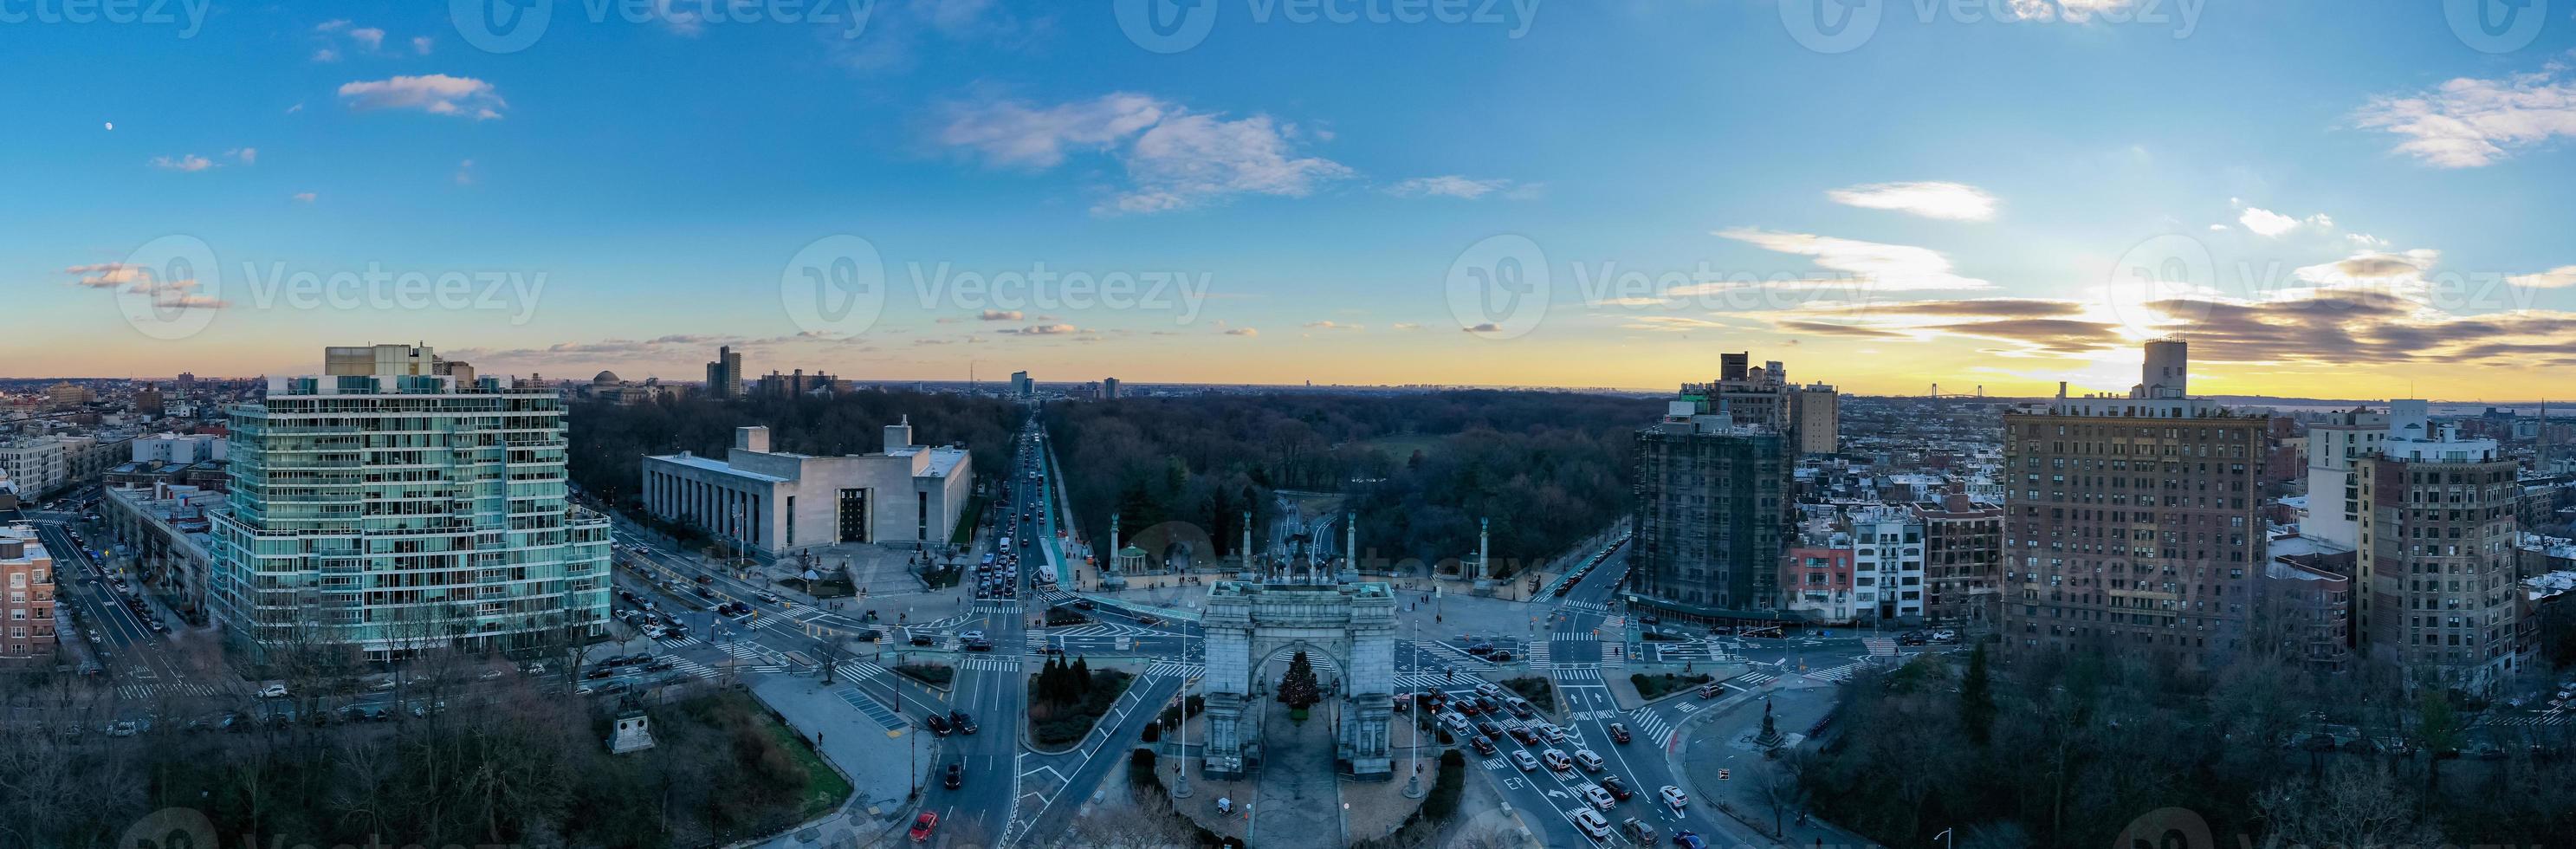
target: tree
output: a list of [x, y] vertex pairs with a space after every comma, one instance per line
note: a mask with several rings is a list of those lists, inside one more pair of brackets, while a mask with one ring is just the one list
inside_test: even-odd
[[1077, 657], [1068, 671], [1069, 696], [1066, 701], [1081, 701], [1090, 695], [1093, 683], [1093, 676], [1085, 658]]
[[1985, 644], [1981, 642], [1974, 647], [1960, 685], [1959, 718], [1969, 740], [1982, 748], [1988, 743], [1995, 712]]
[[1320, 691], [1311, 663], [1306, 652], [1300, 649], [1292, 656], [1289, 667], [1279, 686], [1277, 700], [1294, 710], [1304, 710], [1321, 700]]

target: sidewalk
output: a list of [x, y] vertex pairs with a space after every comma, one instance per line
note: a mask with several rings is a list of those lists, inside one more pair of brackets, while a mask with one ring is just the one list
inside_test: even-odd
[[811, 676], [756, 676], [750, 691], [809, 741], [819, 732], [824, 736], [817, 749], [850, 779], [855, 793], [839, 812], [759, 844], [774, 849], [792, 849], [857, 847], [881, 844], [909, 819], [912, 803], [905, 798], [914, 785], [929, 780], [937, 755], [927, 740], [916, 740], [910, 728], [891, 733], [838, 694], [851, 685], [844, 682], [828, 688]]
[[[1730, 815], [1733, 823], [1789, 847], [1861, 847], [1878, 845], [1863, 837], [1819, 820], [1797, 821], [1802, 809], [1784, 803], [1777, 818], [1782, 828], [1774, 833], [1772, 802], [1763, 785], [1770, 766], [1760, 747], [1744, 739], [1760, 729], [1764, 698], [1750, 697], [1687, 727], [1688, 742], [1681, 750], [1697, 753], [1674, 771], [1684, 790], [1712, 811]], [[1775, 728], [1793, 740], [1803, 740], [1803, 732], [1831, 711], [1837, 700], [1836, 686], [1811, 681], [1770, 692]], [[1723, 781], [1718, 777], [1721, 770], [1730, 774]]]

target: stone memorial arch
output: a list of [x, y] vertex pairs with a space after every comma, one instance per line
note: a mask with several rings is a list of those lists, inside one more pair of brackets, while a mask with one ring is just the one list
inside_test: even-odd
[[1386, 583], [1219, 581], [1212, 586], [1204, 610], [1207, 745], [1203, 770], [1210, 778], [1239, 779], [1258, 767], [1262, 748], [1258, 738], [1261, 689], [1256, 678], [1271, 661], [1304, 649], [1311, 659], [1330, 659], [1340, 671], [1337, 689], [1326, 698], [1334, 712], [1336, 760], [1345, 773], [1362, 779], [1387, 780], [1393, 775], [1390, 735], [1394, 671], [1395, 599]]

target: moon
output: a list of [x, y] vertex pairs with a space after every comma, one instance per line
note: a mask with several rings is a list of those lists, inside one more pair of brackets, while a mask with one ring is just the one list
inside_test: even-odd
[[114, 125], [112, 121], [104, 124], [106, 130], [111, 131], [114, 129]]

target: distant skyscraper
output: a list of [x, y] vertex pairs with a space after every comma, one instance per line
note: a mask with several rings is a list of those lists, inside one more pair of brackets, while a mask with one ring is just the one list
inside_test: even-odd
[[707, 391], [711, 396], [721, 400], [738, 400], [746, 396], [742, 375], [742, 358], [739, 353], [731, 351], [730, 346], [722, 346], [717, 359], [706, 364], [707, 378]]
[[1116, 378], [1112, 377], [1102, 380], [1101, 396], [1104, 400], [1109, 399], [1116, 399], [1121, 397], [1121, 382]]
[[180, 396], [185, 397], [193, 393], [196, 388], [197, 378], [192, 372], [182, 372], [176, 377], [175, 390]]
[[214, 574], [209, 597], [231, 643], [256, 659], [313, 646], [347, 646], [379, 661], [431, 647], [507, 650], [600, 634], [609, 610], [609, 520], [568, 502], [565, 477], [566, 438], [561, 397], [538, 386], [507, 387], [497, 378], [461, 386], [428, 347], [329, 348], [327, 377], [272, 378], [264, 402], [235, 406], [230, 413], [232, 487], [226, 509], [214, 514]]
[[2148, 359], [2139, 387], [2122, 396], [2059, 397], [2005, 417], [2006, 496], [2002, 600], [2003, 638], [2011, 651], [2094, 649], [2211, 668], [2245, 647], [2256, 584], [2268, 560], [2258, 485], [2268, 418], [2235, 413], [2208, 400], [2179, 394], [2186, 362], [2178, 340]]
[[1830, 454], [1839, 451], [1839, 396], [1834, 386], [1817, 383], [1796, 389], [1793, 398], [1793, 432], [1797, 438], [1799, 451], [1808, 454]]
[[1027, 371], [1015, 371], [1011, 377], [1013, 395], [1024, 398], [1034, 395], [1034, 384]]
[[1779, 571], [1793, 527], [1793, 452], [1784, 435], [1767, 425], [1741, 424], [1700, 398], [1672, 401], [1665, 420], [1636, 432], [1639, 470], [1634, 516], [1635, 563], [1626, 586], [1638, 603], [1702, 621], [1768, 617], [1781, 605]]

